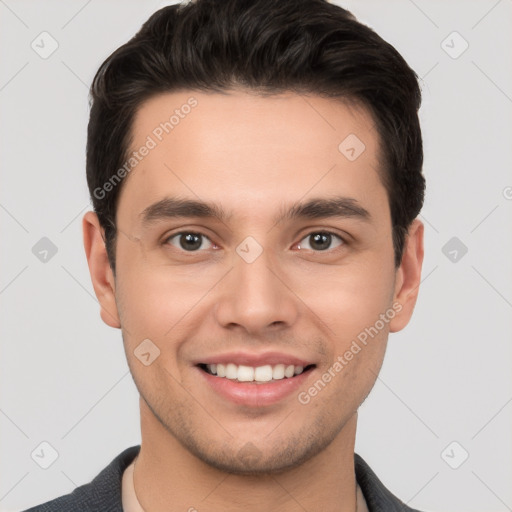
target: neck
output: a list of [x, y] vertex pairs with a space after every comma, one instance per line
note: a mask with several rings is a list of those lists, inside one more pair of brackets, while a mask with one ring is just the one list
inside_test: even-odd
[[249, 512], [267, 510], [282, 512], [294, 512], [308, 510], [321, 510], [327, 512], [356, 512], [356, 484], [354, 466], [354, 448], [357, 418], [357, 412], [350, 418], [332, 443], [321, 452], [299, 466], [281, 473], [252, 476], [225, 473], [203, 462], [181, 445], [157, 420], [141, 398], [141, 425], [142, 441], [134, 472], [134, 486], [138, 500], [146, 512], [195, 511], [207, 510], [211, 512], [233, 512], [243, 509]]

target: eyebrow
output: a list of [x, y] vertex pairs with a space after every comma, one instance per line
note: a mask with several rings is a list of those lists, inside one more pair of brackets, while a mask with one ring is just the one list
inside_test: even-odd
[[[319, 219], [336, 217], [341, 218], [354, 218], [368, 222], [372, 220], [368, 210], [361, 206], [355, 198], [337, 196], [327, 198], [315, 198], [303, 203], [294, 203], [288, 209], [282, 206], [274, 220], [276, 224], [282, 221], [298, 219]], [[166, 197], [144, 209], [140, 215], [142, 226], [147, 227], [157, 222], [172, 218], [216, 218], [225, 224], [233, 215], [227, 213], [222, 207], [214, 203], [197, 200], [185, 199], [173, 197]]]

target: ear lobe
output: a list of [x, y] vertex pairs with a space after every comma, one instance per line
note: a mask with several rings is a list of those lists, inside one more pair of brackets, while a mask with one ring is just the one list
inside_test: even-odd
[[424, 225], [420, 220], [415, 219], [409, 228], [405, 243], [402, 261], [396, 273], [395, 290], [393, 303], [397, 302], [401, 305], [401, 309], [397, 314], [390, 322], [390, 332], [397, 332], [403, 329], [409, 322], [414, 309], [419, 291], [419, 287], [421, 280], [421, 273], [424, 254], [423, 240], [424, 230]]
[[100, 315], [103, 321], [108, 325], [115, 328], [121, 328], [115, 297], [115, 281], [112, 270], [109, 263], [103, 236], [104, 234], [97, 216], [94, 212], [90, 211], [84, 215], [82, 222], [83, 234], [83, 241], [91, 278], [95, 293], [100, 305]]

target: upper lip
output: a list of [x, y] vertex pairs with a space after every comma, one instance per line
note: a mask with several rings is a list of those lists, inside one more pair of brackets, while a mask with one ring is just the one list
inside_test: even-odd
[[313, 363], [302, 358], [289, 354], [277, 352], [267, 352], [256, 354], [252, 354], [245, 352], [230, 352], [228, 353], [218, 354], [213, 356], [207, 357], [196, 362], [196, 364], [225, 364], [232, 363], [238, 365], [257, 367], [267, 365], [275, 365], [279, 364], [299, 366], [305, 367]]

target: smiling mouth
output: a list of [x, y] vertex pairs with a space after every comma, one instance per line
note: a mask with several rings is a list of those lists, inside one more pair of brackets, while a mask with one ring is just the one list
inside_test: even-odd
[[255, 367], [241, 365], [237, 365], [233, 363], [225, 364], [199, 364], [198, 367], [205, 372], [220, 379], [228, 379], [236, 382], [245, 383], [270, 383], [290, 379], [307, 372], [311, 371], [316, 365], [312, 364], [305, 366], [279, 364], [275, 365], [266, 365]]

